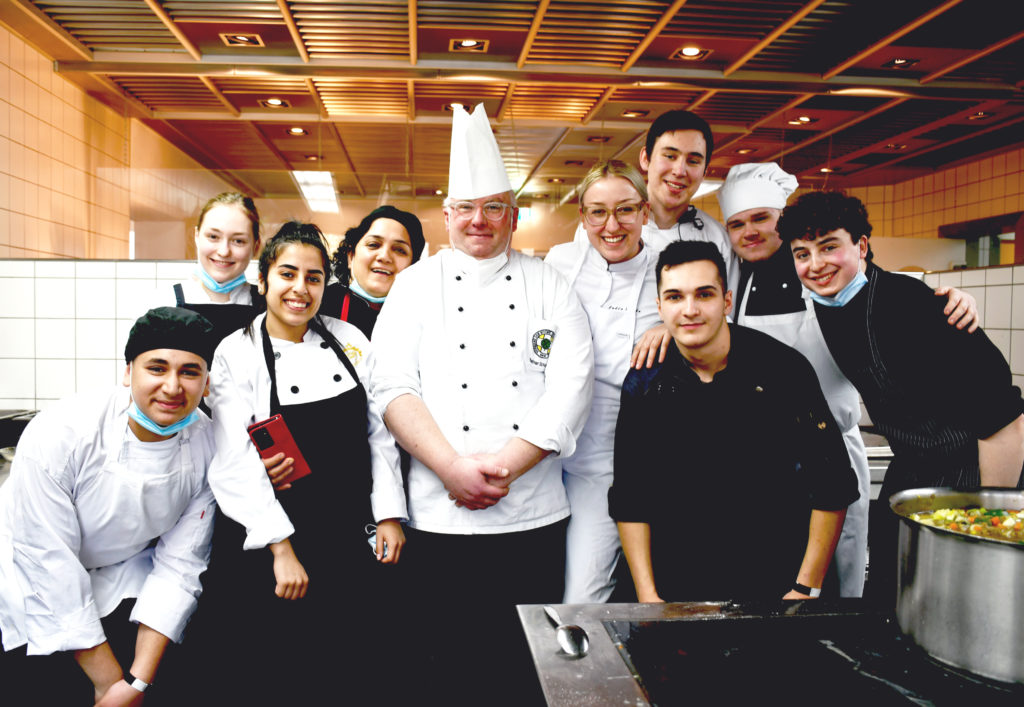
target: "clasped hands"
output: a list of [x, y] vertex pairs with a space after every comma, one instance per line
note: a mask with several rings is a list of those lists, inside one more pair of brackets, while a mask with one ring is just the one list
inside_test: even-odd
[[509, 487], [514, 479], [511, 470], [503, 466], [497, 454], [475, 454], [455, 457], [447, 466], [444, 473], [441, 477], [450, 498], [457, 507], [463, 507], [469, 510], [481, 510], [495, 505], [509, 493]]

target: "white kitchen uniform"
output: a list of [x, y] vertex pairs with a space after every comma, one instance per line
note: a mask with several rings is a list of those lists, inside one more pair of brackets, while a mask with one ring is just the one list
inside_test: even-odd
[[704, 226], [700, 229], [694, 221], [674, 224], [667, 229], [660, 229], [652, 219], [643, 227], [642, 238], [658, 255], [670, 242], [681, 241], [701, 241], [711, 243], [717, 247], [722, 254], [726, 267], [728, 289], [735, 292], [739, 282], [739, 260], [733, 250], [727, 232], [717, 221], [704, 211], [696, 209], [696, 220]]
[[[226, 337], [217, 348], [213, 368], [218, 374], [211, 379], [211, 394], [207, 399], [213, 413], [217, 452], [209, 471], [210, 482], [223, 512], [246, 527], [245, 549], [260, 548], [291, 536], [295, 529], [277, 499], [258, 453], [245, 431], [250, 424], [270, 418], [270, 375], [264, 360], [260, 330], [265, 314], [256, 318], [252, 325], [253, 337], [241, 329]], [[318, 334], [309, 329], [300, 343], [273, 339], [278, 395], [283, 407], [333, 398], [355, 387], [356, 383], [343, 364]], [[370, 440], [372, 485], [371, 503], [374, 519], [405, 518], [407, 514], [397, 449], [375, 403], [370, 398], [367, 413], [367, 433]], [[372, 365], [370, 343], [355, 326], [326, 316], [321, 320], [342, 346], [364, 386], [370, 378]], [[344, 464], [344, 450], [338, 450], [338, 464]], [[324, 420], [325, 435], [334, 422]]]
[[199, 576], [208, 566], [215, 501], [206, 480], [206, 469], [213, 455], [213, 436], [207, 416], [163, 442], [139, 442], [128, 426], [129, 389], [121, 387], [112, 392], [72, 397], [39, 414], [23, 432], [9, 479], [0, 489], [0, 630], [6, 650], [28, 643], [28, 655], [89, 648], [106, 641], [100, 621], [127, 598], [138, 598], [130, 617], [179, 643], [201, 591]]
[[749, 316], [745, 314], [756, 275], [752, 275], [747, 283], [738, 319], [739, 324], [759, 330], [796, 349], [808, 359], [815, 371], [829, 407], [841, 430], [858, 482], [859, 498], [849, 506], [834, 558], [839, 579], [841, 597], [859, 597], [863, 594], [867, 556], [867, 539], [870, 496], [870, 473], [865, 449], [859, 427], [861, 412], [859, 394], [851, 382], [842, 374], [830, 353], [816, 318], [813, 303], [807, 290], [803, 288], [803, 296], [806, 306], [803, 312], [768, 315]]
[[400, 272], [374, 327], [375, 368], [370, 391], [382, 411], [400, 395], [411, 394], [422, 399], [444, 436], [460, 455], [497, 452], [514, 436], [552, 452], [511, 485], [509, 494], [492, 507], [474, 512], [454, 505], [440, 479], [432, 470], [413, 457], [408, 482], [410, 525], [422, 531], [455, 534], [492, 534], [530, 530], [554, 523], [570, 515], [558, 455], [572, 455], [589, 410], [593, 388], [593, 353], [587, 317], [569, 285], [555, 269], [515, 251], [487, 260], [476, 260], [458, 250], [445, 250]]
[[608, 601], [614, 587], [613, 576], [620, 545], [616, 524], [608, 515], [608, 493], [613, 477], [613, 444], [623, 381], [628, 371], [631, 354], [638, 337], [660, 322], [656, 304], [657, 292], [655, 277], [656, 253], [646, 245], [632, 260], [611, 265], [587, 242], [557, 245], [544, 260], [565, 275], [580, 299], [589, 319], [594, 346], [595, 370], [594, 400], [587, 422], [579, 438], [575, 454], [562, 460], [563, 478], [569, 500], [571, 515], [567, 533], [567, 553], [564, 603], [591, 603]]

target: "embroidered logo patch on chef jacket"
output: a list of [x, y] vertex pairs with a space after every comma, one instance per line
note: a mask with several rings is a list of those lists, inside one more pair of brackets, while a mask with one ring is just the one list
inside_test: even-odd
[[535, 355], [542, 359], [548, 359], [555, 334], [551, 329], [542, 329], [535, 332], [532, 337], [532, 341], [533, 351]]
[[347, 343], [343, 345], [342, 349], [349, 359], [353, 366], [359, 365], [364, 355], [362, 350], [356, 346], [350, 343]]

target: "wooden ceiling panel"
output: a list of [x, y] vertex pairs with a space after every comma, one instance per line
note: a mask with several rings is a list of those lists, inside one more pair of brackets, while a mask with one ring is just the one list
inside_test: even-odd
[[[56, 71], [123, 114], [139, 117], [192, 157], [244, 188], [272, 194], [294, 190], [287, 170], [312, 165], [333, 171], [346, 196], [379, 197], [381, 193], [430, 196], [447, 181], [451, 102], [485, 105], [514, 184], [524, 193], [565, 194], [593, 162], [615, 156], [635, 161], [645, 126], [665, 109], [689, 107], [711, 122], [717, 147], [709, 173], [719, 177], [734, 162], [778, 158], [794, 169], [815, 171], [825, 161], [847, 170], [829, 178], [835, 186], [894, 167], [901, 176], [933, 170], [992, 148], [998, 135], [1004, 150], [1024, 142], [1018, 119], [1024, 97], [1024, 39], [1011, 8], [997, 0], [903, 0], [519, 0], [155, 0], [12, 0], [0, 3], [0, 20], [56, 60]], [[703, 62], [668, 59], [686, 41], [710, 50]], [[258, 33], [262, 46], [226, 47], [221, 33]], [[486, 52], [452, 52], [449, 43], [458, 37], [488, 41]], [[881, 62], [915, 51], [920, 62], [900, 70], [882, 69]], [[310, 133], [293, 139], [283, 132], [294, 120]], [[291, 107], [275, 110], [259, 102], [270, 97], [284, 98]], [[984, 109], [990, 116], [967, 122], [969, 112]], [[807, 124], [788, 124], [803, 114], [817, 120]]]

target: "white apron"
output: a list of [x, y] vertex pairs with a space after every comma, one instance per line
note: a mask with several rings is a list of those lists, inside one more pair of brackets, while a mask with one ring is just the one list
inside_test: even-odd
[[808, 359], [815, 371], [827, 403], [841, 430], [858, 482], [859, 498], [848, 507], [846, 518], [834, 558], [836, 563], [841, 597], [860, 597], [863, 593], [867, 555], [868, 516], [870, 497], [870, 473], [865, 449], [859, 428], [861, 412], [859, 395], [853, 385], [841, 372], [830, 353], [816, 318], [813, 303], [806, 289], [803, 290], [804, 311], [784, 314], [749, 316], [746, 312], [754, 276], [750, 276], [736, 322], [767, 334], [799, 351]]

